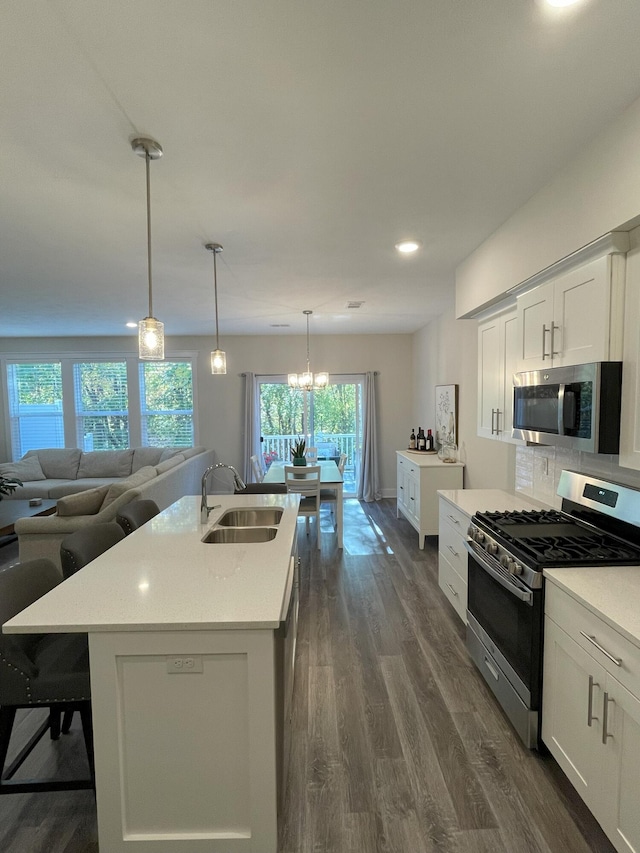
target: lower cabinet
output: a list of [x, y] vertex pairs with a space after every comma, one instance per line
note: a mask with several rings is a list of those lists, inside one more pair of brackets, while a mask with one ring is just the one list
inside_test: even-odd
[[547, 581], [546, 600], [542, 725], [542, 739], [618, 851], [640, 853], [640, 698], [640, 650], [556, 586]]
[[464, 544], [469, 523], [470, 517], [442, 497], [439, 500], [439, 539], [438, 572], [439, 586], [462, 620], [466, 625], [467, 619], [467, 553]]
[[419, 548], [424, 549], [425, 536], [430, 535], [439, 535], [438, 490], [459, 489], [463, 488], [463, 474], [464, 464], [459, 462], [444, 463], [435, 455], [413, 453], [397, 451], [397, 517], [404, 516], [419, 533]]

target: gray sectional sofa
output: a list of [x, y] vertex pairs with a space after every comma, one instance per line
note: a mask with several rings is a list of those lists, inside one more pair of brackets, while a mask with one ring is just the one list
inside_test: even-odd
[[[18, 519], [14, 527], [19, 539], [20, 561], [46, 556], [60, 568], [60, 543], [66, 535], [91, 524], [114, 520], [120, 508], [132, 500], [140, 497], [154, 500], [162, 511], [185, 494], [200, 494], [201, 477], [205, 469], [215, 463], [215, 452], [202, 447], [188, 448], [168, 448], [146, 447], [123, 451], [83, 452], [77, 449], [46, 449], [28, 452], [18, 463], [0, 463], [0, 475], [18, 477], [25, 484], [8, 497], [13, 499], [39, 497], [57, 499], [56, 515]], [[25, 475], [35, 475], [34, 479], [26, 479]]]

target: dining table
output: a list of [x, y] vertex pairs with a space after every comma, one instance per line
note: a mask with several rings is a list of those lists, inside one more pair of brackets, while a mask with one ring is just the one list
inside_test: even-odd
[[[320, 466], [320, 481], [323, 488], [335, 490], [336, 496], [336, 506], [335, 513], [337, 542], [338, 548], [343, 549], [343, 476], [334, 460], [318, 460], [317, 464]], [[290, 464], [283, 461], [274, 461], [270, 466], [263, 479], [263, 483], [285, 484], [285, 465]]]

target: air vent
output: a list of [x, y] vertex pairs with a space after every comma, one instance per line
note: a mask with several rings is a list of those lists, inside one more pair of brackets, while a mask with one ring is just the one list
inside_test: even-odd
[[281, 328], [290, 327], [290, 324], [286, 324], [282, 323], [284, 324], [271, 324], [269, 325], [273, 328]]
[[350, 301], [346, 304], [347, 309], [359, 309], [364, 303], [364, 301]]

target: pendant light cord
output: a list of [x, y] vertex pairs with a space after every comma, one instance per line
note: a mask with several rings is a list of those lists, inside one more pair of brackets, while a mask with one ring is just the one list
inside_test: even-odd
[[306, 316], [307, 324], [307, 373], [310, 373], [310, 360], [309, 331], [309, 312]]
[[153, 317], [152, 300], [152, 264], [151, 241], [151, 215], [150, 192], [150, 156], [147, 149], [145, 156], [146, 170], [146, 188], [147, 210], [147, 237], [148, 259], [148, 285], [149, 317]]
[[215, 313], [216, 335], [216, 350], [219, 350], [219, 333], [218, 310], [217, 278], [216, 251], [214, 248], [213, 252], [214, 260], [214, 293]]

